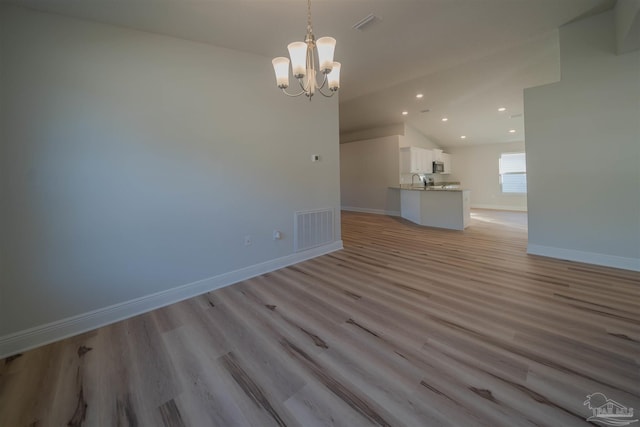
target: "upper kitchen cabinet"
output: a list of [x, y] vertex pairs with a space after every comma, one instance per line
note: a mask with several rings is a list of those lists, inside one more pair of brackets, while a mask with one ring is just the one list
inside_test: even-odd
[[452, 170], [451, 155], [446, 153], [441, 153], [441, 157], [440, 161], [443, 162], [444, 169], [443, 174], [448, 174], [452, 173]]
[[432, 151], [427, 149], [416, 147], [404, 147], [400, 149], [400, 174], [414, 173], [425, 174], [432, 173], [432, 163], [434, 160]]
[[452, 173], [451, 159], [451, 155], [442, 151], [444, 150], [438, 149], [432, 149], [433, 157], [433, 161], [442, 162], [444, 167], [442, 174], [448, 174]]

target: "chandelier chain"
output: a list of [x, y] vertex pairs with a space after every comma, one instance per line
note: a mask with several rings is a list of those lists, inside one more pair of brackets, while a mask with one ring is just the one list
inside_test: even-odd
[[308, 6], [307, 25], [307, 33], [310, 34], [312, 33], [311, 11], [311, 0], [308, 0]]

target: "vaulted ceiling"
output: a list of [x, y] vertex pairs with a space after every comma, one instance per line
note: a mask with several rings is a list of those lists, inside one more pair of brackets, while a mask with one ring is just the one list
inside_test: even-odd
[[[312, 0], [313, 30], [317, 37], [331, 35], [337, 39], [336, 59], [343, 64], [340, 97], [340, 128], [343, 133], [405, 121], [443, 146], [523, 140], [522, 91], [524, 87], [552, 82], [558, 78], [557, 39], [554, 32], [559, 26], [585, 15], [610, 8], [615, 4], [614, 0]], [[202, 42], [265, 56], [265, 67], [270, 68], [270, 57], [287, 55], [286, 44], [303, 39], [306, 27], [306, 0], [300, 0], [18, 0], [0, 0], [35, 9]], [[370, 13], [377, 18], [360, 31], [351, 27]], [[275, 80], [271, 77], [265, 84], [275, 85]], [[418, 92], [424, 95], [420, 100], [415, 97]], [[508, 108], [503, 112], [497, 112], [498, 107]]]

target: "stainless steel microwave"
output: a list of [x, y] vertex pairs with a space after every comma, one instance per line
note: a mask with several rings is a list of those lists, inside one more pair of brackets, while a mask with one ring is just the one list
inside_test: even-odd
[[444, 163], [442, 162], [434, 161], [433, 164], [433, 170], [432, 168], [433, 173], [443, 173], [444, 171]]

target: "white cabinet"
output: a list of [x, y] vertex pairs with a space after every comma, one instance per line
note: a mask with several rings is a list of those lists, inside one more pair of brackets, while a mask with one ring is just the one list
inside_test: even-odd
[[420, 159], [421, 159], [420, 163], [422, 168], [423, 173], [429, 174], [432, 173], [433, 169], [433, 154], [431, 150], [427, 149], [419, 149], [422, 150], [422, 151], [420, 155]]
[[431, 150], [417, 147], [404, 147], [400, 149], [400, 170], [401, 174], [414, 173], [426, 174], [427, 173], [432, 173], [432, 169], [433, 155]]
[[452, 173], [451, 159], [451, 155], [446, 153], [441, 153], [441, 160], [439, 160], [443, 162], [444, 169], [443, 174], [448, 174]]
[[443, 150], [439, 149], [433, 149], [433, 161], [442, 162], [444, 167], [442, 174], [448, 174], [452, 173], [451, 159], [451, 155], [443, 152]]

